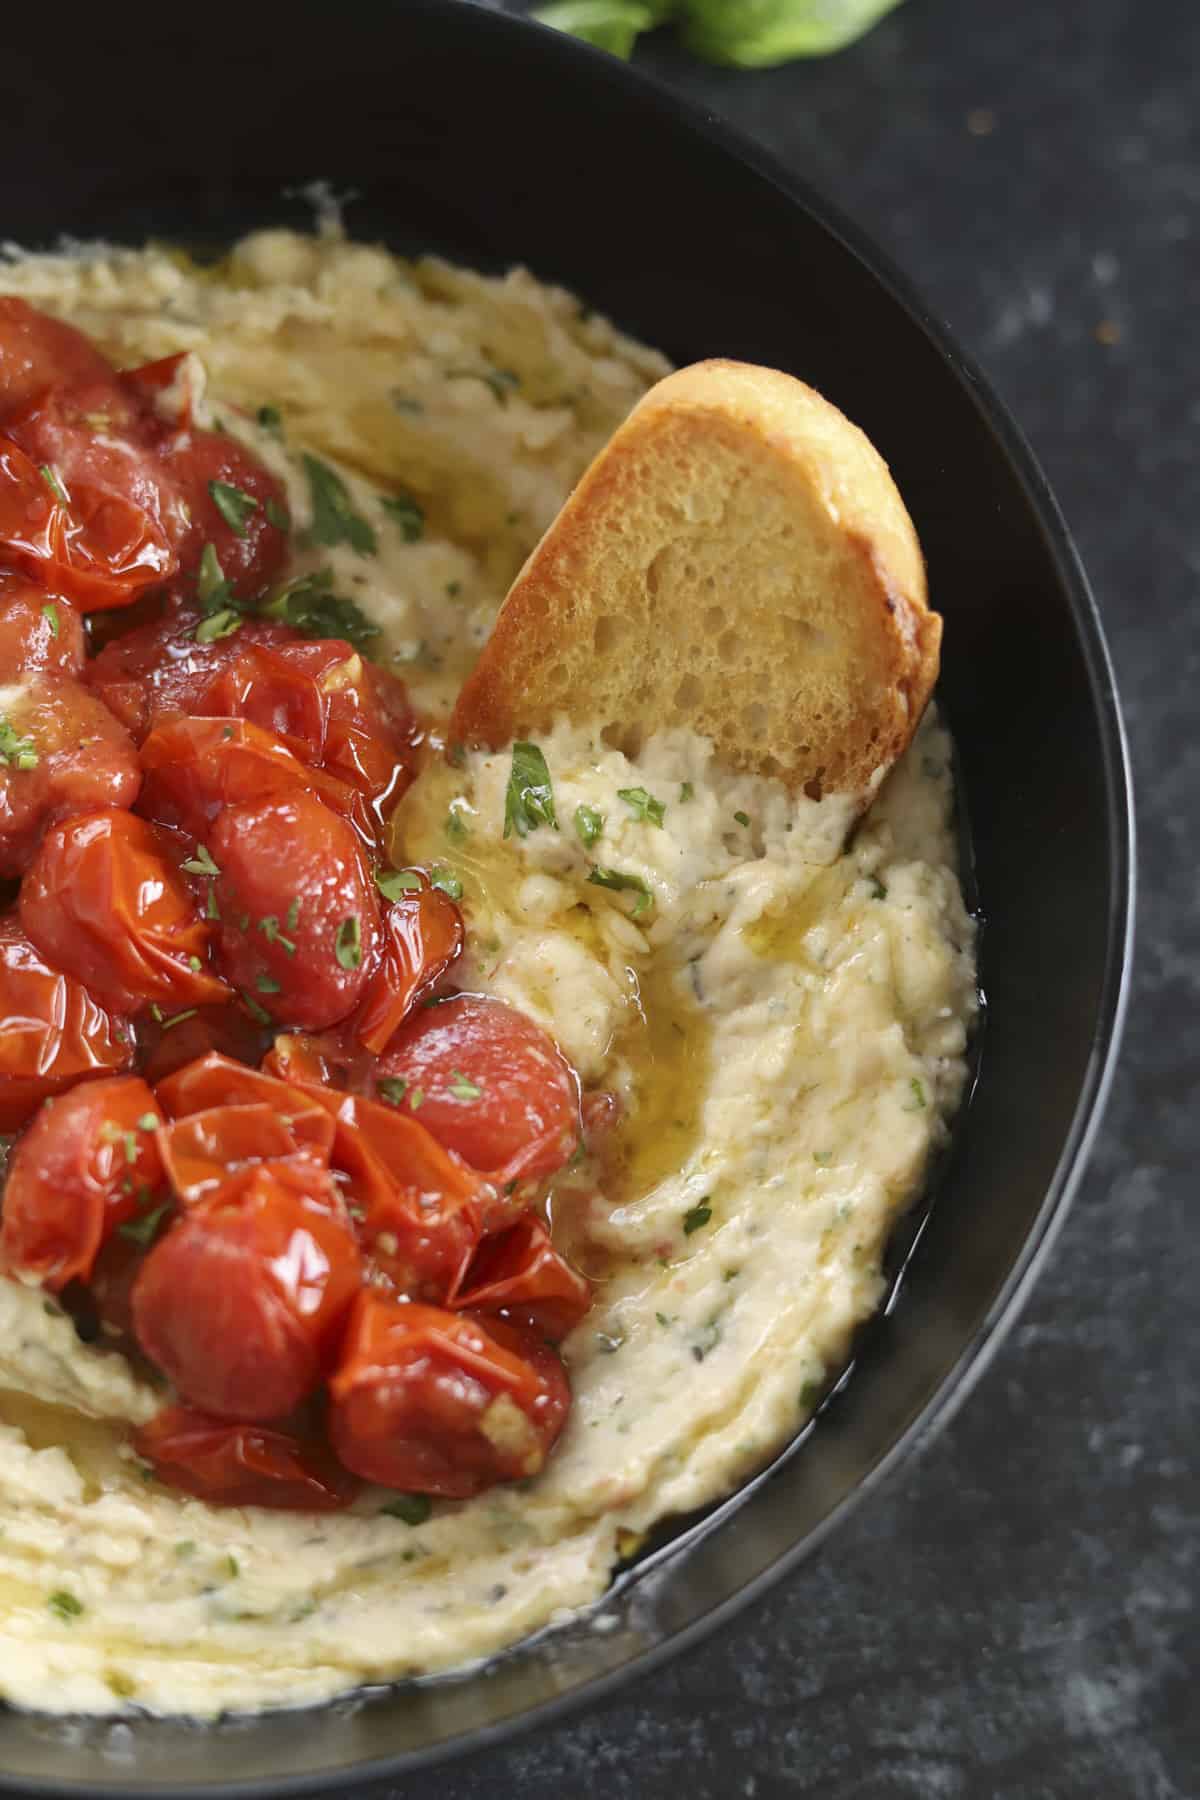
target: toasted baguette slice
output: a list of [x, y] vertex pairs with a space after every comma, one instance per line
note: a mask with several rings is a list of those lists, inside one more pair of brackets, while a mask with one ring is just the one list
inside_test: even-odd
[[605, 741], [633, 753], [654, 730], [684, 725], [714, 740], [719, 756], [734, 769], [781, 777], [794, 791], [869, 796], [876, 772], [891, 765], [909, 743], [936, 679], [942, 620], [927, 609], [924, 565], [914, 528], [884, 462], [863, 433], [811, 388], [778, 371], [716, 359], [682, 369], [653, 386], [590, 466], [514, 582], [476, 667], [460, 694], [451, 725], [452, 741], [494, 747], [548, 729], [557, 716], [602, 729]]

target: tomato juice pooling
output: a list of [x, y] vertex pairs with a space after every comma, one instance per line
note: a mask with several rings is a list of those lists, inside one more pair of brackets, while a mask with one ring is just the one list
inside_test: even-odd
[[[4, 1271], [56, 1293], [83, 1330], [159, 1369], [173, 1395], [132, 1439], [161, 1482], [214, 1504], [322, 1511], [349, 1504], [364, 1481], [452, 1498], [537, 1474], [563, 1428], [571, 1395], [555, 1345], [588, 1310], [589, 1285], [564, 1262], [530, 1207], [579, 1144], [579, 1080], [546, 1033], [509, 1005], [452, 987], [466, 938], [454, 887], [433, 868], [392, 868], [384, 855], [392, 814], [414, 774], [418, 732], [401, 683], [362, 653], [372, 633], [358, 609], [316, 581], [280, 586], [293, 529], [283, 485], [235, 436], [198, 418], [199, 374], [186, 354], [120, 374], [77, 332], [16, 299], [0, 299], [0, 874], [18, 885], [0, 926], [0, 1129], [17, 1135], [9, 1158], [0, 1240]], [[323, 470], [312, 528], [369, 547], [339, 477]]]

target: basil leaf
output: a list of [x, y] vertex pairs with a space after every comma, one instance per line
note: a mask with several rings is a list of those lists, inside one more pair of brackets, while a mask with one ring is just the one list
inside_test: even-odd
[[402, 893], [419, 892], [422, 886], [420, 876], [413, 870], [389, 869], [376, 869], [374, 878], [377, 887], [387, 900], [395, 902]]
[[665, 803], [655, 798], [643, 787], [617, 790], [618, 798], [625, 802], [635, 816], [641, 820], [662, 828], [665, 814]]
[[508, 838], [514, 831], [522, 838], [543, 824], [558, 830], [550, 775], [543, 753], [534, 743], [518, 742], [513, 745], [512, 765], [506, 791], [504, 837]]
[[441, 865], [435, 865], [431, 871], [431, 886], [442, 891], [454, 901], [461, 900], [463, 893], [463, 887], [461, 879]]
[[377, 551], [377, 539], [373, 527], [354, 509], [348, 489], [338, 474], [311, 454], [305, 453], [300, 459], [309, 484], [313, 511], [311, 530], [314, 541], [328, 548], [347, 542], [359, 555], [374, 555]]
[[247, 537], [247, 521], [258, 508], [260, 503], [256, 498], [233, 485], [219, 480], [210, 480], [208, 484], [209, 494], [225, 522], [239, 540]]
[[305, 635], [346, 640], [357, 650], [365, 650], [368, 641], [378, 636], [380, 628], [369, 620], [355, 601], [332, 593], [332, 570], [326, 569], [294, 580], [276, 591], [261, 608], [264, 615], [285, 622]]

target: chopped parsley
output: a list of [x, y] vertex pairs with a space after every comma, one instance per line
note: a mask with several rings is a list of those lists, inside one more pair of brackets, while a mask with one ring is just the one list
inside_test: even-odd
[[382, 498], [382, 507], [395, 520], [401, 531], [404, 541], [408, 543], [419, 541], [424, 536], [425, 512], [412, 496], [402, 493]]
[[187, 872], [210, 877], [218, 876], [221, 872], [205, 845], [199, 845], [193, 855], [183, 862], [182, 869]]
[[395, 1106], [400, 1106], [404, 1100], [407, 1089], [407, 1081], [402, 1078], [382, 1078], [376, 1081], [376, 1091], [388, 1103]]
[[679, 801], [682, 805], [692, 800], [694, 796], [694, 789], [693, 784], [689, 781], [685, 781], [681, 783], [679, 794]]
[[814, 1151], [813, 1156], [814, 1163], [821, 1167], [825, 1167], [831, 1165], [833, 1158], [833, 1150], [821, 1150], [819, 1151]]
[[56, 499], [64, 506], [70, 506], [70, 497], [57, 472], [52, 465], [46, 463], [39, 466], [39, 471]]
[[418, 1110], [423, 1103], [424, 1099], [423, 1089], [419, 1087], [414, 1087], [410, 1096], [409, 1102], [412, 1112]]
[[478, 370], [467, 368], [452, 368], [445, 371], [446, 379], [472, 379], [480, 381], [487, 385], [501, 406], [507, 406], [510, 393], [521, 385], [520, 378], [515, 372], [505, 369], [496, 369]]
[[709, 1223], [712, 1216], [712, 1209], [707, 1196], [685, 1213], [683, 1220], [683, 1229], [685, 1236], [689, 1236]]
[[272, 496], [266, 500], [264, 510], [268, 523], [277, 530], [286, 533], [291, 530], [291, 519], [286, 509]]
[[655, 1315], [657, 1323], [664, 1328], [668, 1328], [672, 1321], [664, 1312], [657, 1311]]
[[148, 1249], [155, 1241], [173, 1203], [168, 1199], [152, 1210], [122, 1224], [118, 1228], [118, 1235], [144, 1249]]
[[524, 837], [543, 824], [558, 830], [550, 775], [544, 755], [538, 746], [525, 740], [514, 743], [511, 769], [506, 791], [504, 833], [506, 840], [515, 830], [518, 836]]
[[377, 551], [377, 539], [373, 526], [355, 510], [345, 483], [329, 466], [310, 454], [303, 453], [301, 462], [308, 481], [312, 503], [311, 535], [315, 542], [330, 549], [345, 542], [360, 555], [374, 555]]
[[608, 1333], [601, 1331], [596, 1331], [595, 1338], [598, 1349], [605, 1354], [614, 1354], [621, 1348], [625, 1341], [624, 1335], [620, 1333]]
[[904, 1110], [909, 1111], [924, 1110], [927, 1104], [924, 1086], [918, 1078], [914, 1077], [910, 1079], [910, 1088], [912, 1095], [912, 1101], [906, 1104]]
[[887, 898], [887, 887], [878, 877], [872, 874], [866, 878], [869, 885], [872, 898], [880, 900]]
[[637, 895], [631, 915], [636, 918], [652, 906], [654, 897], [646, 882], [639, 876], [618, 869], [594, 866], [589, 873], [588, 882], [615, 891], [631, 891]]
[[736, 822], [743, 827], [749, 827], [751, 822], [749, 815], [743, 811], [735, 811], [733, 816]]
[[196, 642], [206, 644], [231, 636], [241, 627], [243, 620], [241, 613], [231, 608], [226, 608], [206, 616], [197, 626], [193, 635]]
[[265, 973], [260, 973], [256, 978], [256, 987], [259, 992], [266, 995], [278, 994], [281, 990], [281, 984], [273, 977]]
[[215, 885], [210, 881], [205, 907], [205, 917], [211, 920], [219, 920], [221, 916], [215, 892]]
[[240, 990], [240, 997], [253, 1018], [260, 1024], [264, 1026], [270, 1026], [273, 1022], [270, 1014], [246, 990]]
[[417, 1526], [426, 1522], [431, 1515], [432, 1503], [429, 1495], [419, 1494], [397, 1494], [380, 1508], [381, 1515], [398, 1518], [410, 1526]]
[[327, 568], [294, 580], [275, 591], [260, 608], [264, 615], [281, 621], [308, 636], [346, 639], [359, 651], [366, 649], [367, 641], [379, 635], [379, 627], [369, 620], [355, 601], [332, 592], [333, 573]]
[[146, 1112], [137, 1121], [138, 1129], [147, 1132], [156, 1130], [160, 1122], [158, 1115], [152, 1112]]
[[258, 408], [256, 415], [256, 421], [261, 428], [278, 437], [282, 437], [282, 416], [278, 408], [272, 405], [264, 404]]
[[200, 957], [194, 954], [189, 954], [188, 961], [189, 968], [195, 973], [201, 973], [203, 966]]
[[161, 1020], [161, 1029], [165, 1032], [187, 1020], [196, 1016], [198, 1008], [192, 1008], [181, 1011], [169, 1018]]
[[580, 840], [585, 848], [590, 848], [602, 834], [605, 821], [604, 815], [597, 809], [582, 803], [577, 806], [574, 817], [575, 829]]
[[224, 1569], [231, 1578], [237, 1578], [240, 1574], [240, 1567], [237, 1559], [232, 1553], [228, 1553], [224, 1559]]
[[455, 902], [463, 897], [463, 886], [459, 877], [441, 865], [434, 865], [430, 876], [431, 886], [443, 892]]
[[387, 900], [395, 902], [403, 893], [420, 892], [422, 883], [419, 874], [413, 870], [382, 869], [377, 867], [374, 877], [377, 888]]
[[298, 923], [300, 902], [298, 897], [294, 897], [290, 903], [285, 922], [289, 930], [295, 929]]
[[57, 1590], [49, 1596], [47, 1603], [49, 1609], [64, 1621], [69, 1621], [82, 1615], [85, 1609], [83, 1603], [73, 1594], [66, 1590]]
[[31, 737], [20, 737], [5, 717], [0, 713], [0, 763], [23, 772], [31, 771], [38, 766], [39, 758]]
[[231, 584], [226, 580], [214, 546], [211, 542], [206, 542], [201, 553], [197, 576], [197, 599], [206, 613], [212, 613], [225, 609], [233, 598]]
[[60, 636], [60, 618], [57, 606], [53, 601], [42, 605], [41, 611], [49, 626], [52, 637], [56, 639]]
[[258, 499], [232, 484], [218, 480], [209, 480], [208, 492], [221, 516], [237, 538], [244, 539], [247, 535], [247, 521], [260, 505]]
[[618, 797], [625, 802], [635, 816], [662, 829], [665, 812], [665, 804], [651, 795], [643, 786], [629, 789], [618, 790]]
[[351, 915], [344, 919], [338, 929], [335, 945], [336, 959], [344, 970], [353, 971], [360, 967], [362, 959], [362, 946], [360, 921], [357, 915]]
[[465, 1103], [473, 1102], [481, 1097], [483, 1089], [458, 1070], [454, 1068], [451, 1072], [452, 1078], [447, 1091], [456, 1099]]
[[445, 836], [451, 843], [462, 843], [470, 834], [470, 829], [461, 814], [453, 805], [448, 811], [444, 827]]
[[[296, 944], [281, 932], [277, 915], [266, 915], [258, 921], [257, 927], [263, 934], [269, 943], [278, 943], [289, 956], [295, 954]], [[278, 987], [272, 990], [263, 988], [260, 980], [260, 991], [278, 991]]]

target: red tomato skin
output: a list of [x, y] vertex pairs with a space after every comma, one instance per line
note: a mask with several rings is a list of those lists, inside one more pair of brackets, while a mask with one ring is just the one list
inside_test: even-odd
[[[248, 449], [227, 433], [191, 428], [167, 436], [159, 445], [162, 464], [187, 500], [191, 523], [174, 539], [184, 571], [195, 569], [206, 542], [213, 545], [223, 575], [238, 598], [254, 598], [277, 577], [287, 556], [287, 533], [267, 517], [268, 504], [272, 513], [286, 514], [286, 494], [281, 484]], [[256, 502], [236, 531], [213, 498], [212, 483], [223, 483]]]
[[297, 1094], [294, 1114], [285, 1116], [266, 1103], [227, 1104], [191, 1113], [165, 1127], [160, 1136], [160, 1149], [167, 1177], [178, 1200], [187, 1207], [215, 1195], [233, 1174], [258, 1162], [290, 1160], [301, 1175], [307, 1162], [317, 1170], [327, 1170], [334, 1136], [334, 1121], [321, 1108], [307, 1106]]
[[592, 1286], [555, 1251], [549, 1231], [539, 1218], [528, 1214], [502, 1233], [490, 1237], [482, 1244], [452, 1303], [455, 1308], [489, 1314], [499, 1313], [533, 1329], [551, 1342], [561, 1341], [580, 1323], [592, 1304]]
[[479, 1244], [483, 1215], [493, 1196], [492, 1187], [442, 1146], [415, 1120], [365, 1097], [338, 1093], [321, 1086], [305, 1085], [301, 1091], [336, 1122], [329, 1162], [338, 1173], [372, 1280], [391, 1294], [440, 1303], [456, 1291]]
[[140, 1065], [147, 1081], [155, 1087], [182, 1068], [213, 1051], [246, 1064], [256, 1065], [263, 1053], [264, 1035], [261, 1026], [249, 1017], [239, 1001], [231, 1004], [199, 1008], [190, 1017], [181, 1018], [176, 1014], [159, 1022], [148, 1014], [141, 1015], [137, 1023]]
[[[354, 1304], [337, 1368], [330, 1380], [329, 1436], [342, 1465], [369, 1480], [403, 1490], [466, 1499], [503, 1480], [527, 1479], [539, 1473], [566, 1420], [571, 1394], [563, 1365], [549, 1347], [504, 1323], [386, 1299], [364, 1290]], [[489, 1412], [499, 1399], [504, 1402], [500, 1415]]]
[[432, 887], [426, 875], [408, 872], [421, 886], [403, 894], [384, 911], [381, 958], [354, 1024], [355, 1035], [364, 1048], [376, 1055], [382, 1054], [420, 1000], [430, 994], [459, 958], [465, 944], [465, 926], [460, 909], [442, 890]]
[[[572, 1156], [580, 1137], [580, 1094], [578, 1077], [547, 1034], [525, 1015], [491, 997], [463, 993], [414, 1012], [393, 1038], [375, 1073], [379, 1077], [406, 1081], [406, 1110], [419, 1094], [421, 1121], [432, 1134], [498, 1185], [552, 1174]], [[467, 1087], [479, 1088], [476, 1097], [469, 1096]]]
[[228, 988], [206, 966], [212, 928], [203, 921], [178, 862], [170, 836], [127, 811], [109, 808], [78, 814], [48, 830], [26, 874], [20, 893], [20, 918], [31, 940], [54, 965], [83, 982], [98, 999], [115, 1011], [132, 1013], [151, 1003], [172, 1010], [219, 1003], [231, 997]]
[[136, 1453], [153, 1465], [159, 1481], [210, 1504], [319, 1512], [335, 1511], [349, 1504], [360, 1490], [360, 1483], [319, 1446], [285, 1430], [223, 1420], [180, 1405], [165, 1409], [133, 1435]]
[[134, 1056], [133, 1035], [126, 1024], [99, 1005], [82, 985], [48, 965], [23, 933], [15, 914], [0, 916], [0, 1133], [16, 1131], [44, 1100], [82, 1080], [102, 1077], [128, 1068]]
[[336, 1349], [347, 1311], [362, 1280], [360, 1255], [329, 1180], [320, 1170], [265, 1163], [234, 1177], [211, 1198], [189, 1209], [148, 1254], [133, 1289], [133, 1318], [141, 1350], [166, 1374], [187, 1403], [227, 1419], [261, 1421], [281, 1418], [312, 1393]]
[[157, 519], [124, 495], [77, 478], [66, 494], [55, 472], [31, 459], [11, 437], [0, 437], [0, 545], [5, 553], [4, 560], [50, 590], [63, 593], [87, 612], [126, 606], [147, 588], [163, 584], [175, 574], [178, 561]]
[[[230, 983], [250, 995], [278, 1021], [318, 1032], [346, 1018], [360, 1002], [378, 953], [380, 925], [374, 885], [352, 828], [312, 795], [300, 789], [291, 795], [225, 808], [208, 833], [208, 845], [221, 873], [214, 883], [220, 916], [219, 964]], [[264, 919], [276, 920], [276, 927], [263, 929]]]
[[23, 410], [53, 386], [112, 379], [112, 365], [83, 333], [34, 307], [20, 297], [0, 295], [0, 429], [7, 418]]
[[15, 1147], [9, 1163], [0, 1228], [0, 1256], [7, 1271], [36, 1276], [54, 1292], [73, 1279], [88, 1280], [98, 1252], [115, 1230], [152, 1200], [164, 1179], [156, 1128], [144, 1129], [144, 1120], [162, 1121], [151, 1089], [137, 1076], [122, 1076], [83, 1083], [43, 1105]]
[[287, 642], [295, 635], [289, 627], [261, 619], [247, 619], [232, 636], [204, 644], [194, 637], [203, 615], [193, 609], [175, 606], [160, 618], [149, 621], [111, 640], [87, 666], [85, 680], [140, 744], [155, 725], [177, 714], [212, 716], [220, 710], [202, 699], [218, 680], [223, 669], [249, 648]]
[[0, 684], [31, 674], [78, 676], [84, 667], [85, 647], [82, 617], [65, 597], [51, 594], [15, 571], [0, 571]]
[[137, 797], [141, 776], [136, 753], [126, 733], [100, 702], [70, 676], [31, 676], [5, 704], [5, 719], [19, 737], [30, 741], [37, 758], [36, 766], [25, 771], [11, 764], [0, 766], [0, 878], [22, 875], [46, 829], [59, 820], [99, 806], [129, 807]]

